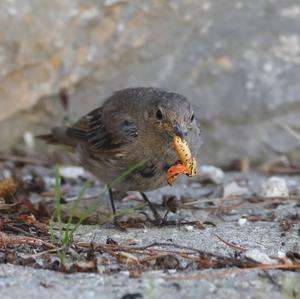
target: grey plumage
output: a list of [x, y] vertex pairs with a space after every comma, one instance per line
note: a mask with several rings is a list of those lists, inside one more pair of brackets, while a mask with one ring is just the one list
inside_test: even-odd
[[172, 141], [174, 134], [182, 134], [187, 141], [194, 156], [198, 159], [201, 142], [200, 126], [197, 119], [195, 118], [190, 104], [184, 96], [156, 88], [142, 88], [130, 88], [116, 92], [105, 101], [103, 105], [84, 116], [70, 127], [57, 127], [53, 128], [50, 142], [64, 144], [75, 148], [78, 153], [82, 164], [102, 181], [108, 183], [118, 177], [130, 167], [141, 161], [145, 162], [142, 166], [126, 177], [116, 188], [126, 191], [138, 191], [142, 192], [151, 190], [167, 185], [166, 174], [168, 168], [178, 160]]

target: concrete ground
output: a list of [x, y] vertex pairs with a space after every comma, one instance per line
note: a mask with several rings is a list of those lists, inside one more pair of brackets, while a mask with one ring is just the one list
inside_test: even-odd
[[[199, 202], [188, 209], [181, 209], [175, 214], [170, 213], [169, 219], [198, 220], [211, 222], [216, 226], [206, 225], [203, 230], [191, 225], [159, 227], [145, 226], [141, 228], [130, 228], [123, 232], [110, 225], [81, 225], [75, 237], [75, 241], [101, 243], [105, 243], [109, 237], [120, 244], [133, 240], [136, 246], [145, 246], [155, 242], [193, 247], [203, 251], [221, 255], [234, 257], [238, 250], [217, 239], [217, 235], [229, 242], [243, 248], [248, 252], [252, 251], [270, 256], [282, 257], [289, 251], [296, 252], [299, 248], [300, 239], [299, 234], [300, 224], [296, 221], [285, 230], [283, 228], [283, 221], [288, 221], [292, 215], [300, 215], [299, 198], [299, 188], [300, 176], [283, 177], [290, 194], [282, 202], [273, 204], [251, 203], [246, 200], [247, 196], [261, 195], [265, 191], [265, 187], [269, 177], [256, 174], [226, 174], [222, 183], [218, 185], [204, 185], [194, 181], [188, 185], [185, 179], [170, 187], [148, 194], [154, 202], [160, 202], [160, 195], [173, 193], [182, 199], [183, 197], [196, 200], [211, 188], [216, 196], [211, 195], [202, 198], [203, 203]], [[5, 264], [0, 264], [0, 299], [34, 298], [84, 298], [88, 299], [99, 298], [239, 298], [300, 298], [300, 272], [283, 270], [255, 270], [235, 268], [211, 269], [199, 269], [186, 267], [186, 269], [152, 270], [146, 271], [136, 278], [132, 278], [130, 272], [124, 269], [116, 270], [118, 266], [113, 260], [111, 267], [115, 267], [112, 274], [103, 273], [106, 266], [98, 266], [98, 273], [82, 273], [66, 274], [58, 272]], [[237, 182], [245, 194], [240, 196], [240, 200], [244, 196], [248, 205], [238, 206], [220, 214], [220, 209], [233, 199], [220, 197], [218, 192], [224, 193], [232, 182]], [[251, 221], [249, 217], [257, 217], [256, 221]], [[211, 203], [207, 202], [210, 197]], [[160, 208], [161, 214], [164, 209]]]

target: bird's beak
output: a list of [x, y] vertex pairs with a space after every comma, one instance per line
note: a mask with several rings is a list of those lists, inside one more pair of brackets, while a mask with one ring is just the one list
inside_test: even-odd
[[183, 130], [181, 126], [179, 124], [175, 124], [174, 129], [175, 135], [176, 135], [183, 139], [186, 137], [187, 133], [187, 132]]

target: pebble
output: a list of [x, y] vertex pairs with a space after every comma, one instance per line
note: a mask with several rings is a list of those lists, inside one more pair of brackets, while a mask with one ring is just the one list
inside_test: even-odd
[[225, 175], [223, 171], [219, 168], [214, 166], [208, 165], [204, 165], [200, 167], [199, 177], [200, 181], [210, 181], [216, 184], [221, 184], [224, 180]]
[[246, 224], [247, 223], [247, 219], [245, 218], [240, 218], [238, 221], [239, 225], [242, 226]]
[[193, 231], [194, 229], [195, 228], [191, 225], [186, 225], [188, 226], [184, 226], [185, 230], [188, 231]]
[[277, 262], [277, 260], [273, 259], [270, 258], [267, 254], [260, 251], [256, 249], [252, 249], [247, 251], [246, 250], [245, 255], [246, 257], [256, 262], [262, 263], [265, 264], [276, 264]]
[[33, 133], [29, 131], [27, 131], [23, 134], [23, 138], [27, 153], [28, 152], [33, 152], [35, 145], [35, 138]]
[[232, 182], [225, 186], [224, 187], [223, 197], [225, 198], [228, 197], [236, 197], [245, 195], [249, 195], [250, 193], [249, 189], [247, 187], [243, 187], [241, 186], [236, 182]]
[[279, 256], [277, 257], [282, 259], [286, 258], [286, 253], [281, 251], [278, 251], [277, 255]]
[[86, 174], [86, 173], [83, 167], [77, 166], [62, 166], [64, 167], [60, 167], [60, 175], [65, 178], [72, 179], [76, 179], [80, 177], [84, 177]]
[[267, 181], [262, 184], [262, 192], [263, 196], [268, 197], [288, 197], [289, 195], [289, 190], [286, 182], [285, 179], [278, 177], [274, 177], [276, 176], [269, 178]]

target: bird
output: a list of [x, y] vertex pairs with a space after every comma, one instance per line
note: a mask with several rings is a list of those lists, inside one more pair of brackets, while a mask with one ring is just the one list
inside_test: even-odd
[[77, 122], [69, 126], [55, 126], [49, 134], [37, 136], [49, 143], [64, 145], [73, 148], [78, 155], [81, 164], [101, 181], [107, 184], [113, 213], [115, 216], [116, 212], [112, 189], [110, 185], [112, 181], [121, 176], [131, 167], [141, 162], [139, 166], [135, 168], [114, 186], [114, 190], [131, 191], [136, 191], [140, 192], [144, 200], [148, 203], [157, 223], [162, 223], [159, 215], [145, 193], [163, 187], [167, 185], [166, 175], [167, 171], [178, 159], [173, 143], [174, 136], [178, 136], [186, 140], [190, 147], [192, 153], [198, 161], [202, 142], [202, 134], [199, 122], [187, 98], [180, 94], [156, 87], [137, 87], [118, 90], [104, 100], [103, 104], [80, 118]]

